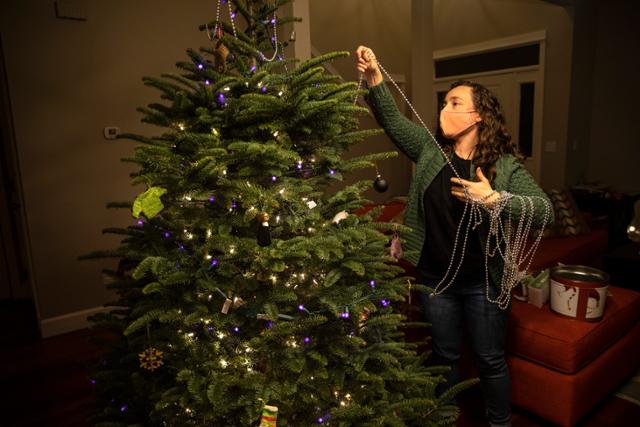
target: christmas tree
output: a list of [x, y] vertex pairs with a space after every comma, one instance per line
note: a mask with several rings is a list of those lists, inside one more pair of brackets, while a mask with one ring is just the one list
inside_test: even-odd
[[146, 122], [162, 127], [160, 136], [120, 135], [138, 143], [133, 156], [122, 160], [138, 165], [131, 182], [147, 187], [133, 202], [110, 203], [108, 207], [132, 209], [134, 225], [103, 230], [124, 236], [118, 249], [91, 253], [82, 258], [119, 257], [121, 271], [107, 271], [119, 296], [111, 312], [93, 317], [96, 324], [111, 327], [121, 336], [95, 376], [103, 401], [93, 421], [99, 425], [241, 426], [380, 425], [445, 425], [454, 423], [458, 408], [445, 402], [471, 382], [457, 384], [438, 397], [434, 391], [444, 367], [424, 367], [425, 356], [417, 356], [415, 344], [405, 343], [401, 329], [407, 322], [396, 310], [410, 290], [386, 247], [391, 225], [373, 222], [379, 209], [360, 216], [353, 213], [367, 202], [361, 194], [372, 185], [370, 181], [348, 185], [338, 191], [327, 191], [348, 172], [369, 166], [396, 153], [377, 153], [346, 160], [342, 156], [349, 146], [375, 134], [380, 130], [358, 130], [358, 115], [368, 111], [353, 102], [360, 91], [356, 84], [325, 73], [322, 63], [349, 55], [339, 51], [297, 64], [281, 55], [286, 44], [277, 38], [277, 30], [295, 18], [278, 18], [277, 9], [288, 1], [238, 0], [229, 4], [230, 20], [223, 22], [218, 18], [200, 29], [212, 39], [208, 47], [188, 51], [189, 60], [176, 63], [180, 74], [163, 74], [161, 78], [144, 78], [144, 83], [160, 90], [162, 101], [140, 109]]

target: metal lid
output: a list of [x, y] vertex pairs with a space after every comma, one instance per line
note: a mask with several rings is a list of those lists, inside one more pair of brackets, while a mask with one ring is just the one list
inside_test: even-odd
[[565, 265], [561, 266], [557, 266], [550, 269], [550, 276], [566, 279], [573, 281], [600, 283], [609, 283], [610, 277], [606, 272], [590, 267], [579, 265]]

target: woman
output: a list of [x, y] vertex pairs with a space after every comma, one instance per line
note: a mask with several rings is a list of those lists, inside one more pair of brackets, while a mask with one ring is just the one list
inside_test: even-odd
[[[510, 426], [509, 374], [505, 359], [506, 324], [510, 307], [507, 290], [501, 289], [503, 275], [512, 274], [505, 271], [504, 263], [498, 255], [485, 258], [488, 227], [469, 227], [470, 215], [464, 215], [467, 198], [486, 207], [487, 213], [495, 204], [510, 200], [503, 208], [502, 215], [514, 221], [525, 213], [534, 228], [543, 227], [548, 220], [553, 221], [546, 196], [523, 166], [521, 158], [506, 129], [499, 104], [495, 96], [483, 86], [467, 81], [455, 82], [445, 98], [440, 115], [441, 150], [426, 129], [413, 123], [400, 113], [386, 85], [372, 50], [361, 45], [356, 51], [357, 69], [365, 78], [370, 89], [366, 98], [378, 122], [401, 151], [418, 164], [410, 187], [405, 222], [412, 230], [405, 240], [406, 258], [418, 269], [418, 281], [436, 290], [423, 300], [426, 319], [431, 324], [432, 344], [432, 363], [451, 366], [451, 371], [446, 374], [447, 384], [441, 384], [438, 390], [459, 382], [458, 366], [463, 325], [466, 324], [487, 407], [487, 415], [492, 426]], [[509, 195], [528, 196], [529, 211], [514, 199], [507, 199]], [[507, 297], [503, 309], [495, 302], [498, 295]]]

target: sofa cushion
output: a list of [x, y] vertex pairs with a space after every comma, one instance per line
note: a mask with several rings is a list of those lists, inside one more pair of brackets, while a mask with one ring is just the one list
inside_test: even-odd
[[608, 241], [608, 230], [603, 227], [596, 227], [588, 234], [573, 236], [543, 238], [540, 243], [528, 271], [536, 271], [555, 266], [559, 263], [597, 266], [601, 263], [601, 259], [607, 249]]
[[402, 224], [404, 221], [404, 213], [406, 206], [406, 198], [397, 197], [383, 204], [367, 204], [358, 209], [354, 213], [360, 217], [375, 208], [382, 207], [382, 210], [374, 220], [380, 222], [394, 222]]
[[607, 301], [603, 318], [598, 322], [585, 322], [567, 318], [553, 313], [547, 305], [540, 309], [528, 303], [514, 300], [510, 316], [508, 336], [508, 352], [563, 373], [573, 373], [578, 371], [604, 351], [636, 325], [640, 318], [640, 293], [632, 290], [610, 286], [609, 291], [610, 295]]

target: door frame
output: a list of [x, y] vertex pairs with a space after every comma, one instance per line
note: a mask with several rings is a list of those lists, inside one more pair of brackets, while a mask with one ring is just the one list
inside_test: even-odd
[[[12, 193], [8, 195], [4, 186], [0, 191], [0, 195], [4, 208], [0, 209], [0, 223], [2, 238], [0, 251], [7, 268], [11, 299], [33, 299], [38, 320], [36, 324], [40, 325], [40, 315], [34, 278], [34, 270], [29, 235], [28, 222], [21, 177], [22, 177], [17, 147], [10, 92], [9, 79], [6, 62], [3, 36], [0, 32], [0, 153], [5, 160], [0, 167], [3, 185], [5, 176], [12, 180]], [[19, 270], [19, 259], [22, 259], [24, 273]]]

